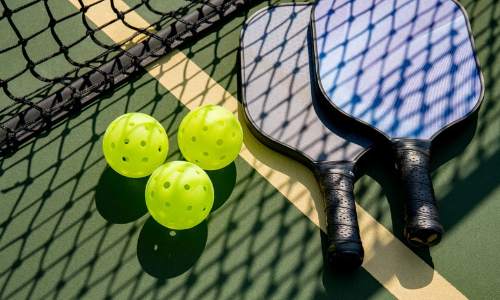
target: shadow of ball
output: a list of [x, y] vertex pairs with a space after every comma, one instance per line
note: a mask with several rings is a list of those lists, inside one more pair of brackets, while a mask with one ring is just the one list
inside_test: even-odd
[[145, 272], [154, 277], [159, 279], [163, 279], [176, 277], [188, 271], [196, 262], [200, 257], [206, 245], [208, 229], [206, 220], [191, 229], [183, 230], [174, 230], [161, 226], [151, 216], [143, 226], [138, 239], [137, 254], [139, 262]]
[[117, 173], [112, 168], [108, 166], [103, 173], [98, 183], [95, 194], [95, 202], [97, 210], [103, 218], [112, 223], [119, 224], [123, 224], [135, 221], [144, 216], [147, 212], [144, 193], [148, 177], [140, 178], [128, 178]]
[[212, 208], [211, 213], [215, 211], [219, 208], [228, 200], [232, 193], [235, 187], [236, 183], [236, 167], [234, 162], [225, 167], [221, 169], [217, 170], [206, 170], [207, 175], [209, 176], [212, 182], [214, 189], [214, 204]]

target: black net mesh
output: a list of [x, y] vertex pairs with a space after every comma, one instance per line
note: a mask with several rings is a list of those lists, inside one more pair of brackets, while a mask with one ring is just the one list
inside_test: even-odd
[[[227, 19], [230, 14], [249, 4], [251, 0], [134, 0], [52, 1], [44, 0], [26, 1], [18, 0], [14, 1], [0, 0], [0, 117], [0, 150], [1, 154], [11, 151], [24, 141], [67, 116], [71, 112], [95, 100], [101, 92], [110, 90], [133, 73], [220, 20]], [[113, 30], [113, 26], [120, 26], [121, 37], [112, 39], [106, 32]], [[137, 14], [143, 22], [137, 22]]]

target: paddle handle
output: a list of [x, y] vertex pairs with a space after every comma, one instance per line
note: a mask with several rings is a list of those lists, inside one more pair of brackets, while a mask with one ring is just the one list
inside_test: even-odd
[[396, 152], [396, 162], [403, 185], [405, 198], [405, 225], [404, 234], [409, 244], [413, 246], [430, 246], [437, 245], [440, 241], [443, 234], [443, 230], [438, 213], [430, 171], [430, 142], [426, 141], [412, 140], [397, 140], [394, 144]]
[[348, 270], [356, 269], [362, 264], [364, 256], [364, 251], [360, 237], [353, 191], [355, 178], [354, 175], [354, 163], [346, 163], [344, 164], [323, 164], [319, 166], [317, 176], [324, 199], [326, 222], [326, 226], [328, 239], [327, 254], [330, 266], [335, 269]]

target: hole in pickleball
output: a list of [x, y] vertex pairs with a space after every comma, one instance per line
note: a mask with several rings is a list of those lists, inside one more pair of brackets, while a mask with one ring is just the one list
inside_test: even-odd
[[224, 155], [220, 157], [220, 160], [224, 160], [226, 157], [226, 155]]
[[187, 183], [185, 186], [184, 184], [184, 189], [187, 190], [191, 189], [190, 188], [190, 187]]
[[161, 152], [162, 150], [162, 146], [159, 146], [158, 151]]
[[205, 206], [207, 205], [204, 206], [202, 211], [205, 211], [207, 207]]
[[196, 142], [196, 138], [194, 135], [191, 139], [192, 142]]
[[142, 160], [143, 163], [147, 163], [148, 161], [148, 157], [144, 157]]
[[187, 208], [187, 211], [191, 211], [193, 207], [191, 206], [187, 206], [186, 210]]
[[202, 130], [204, 131], [208, 131], [208, 126], [203, 126]]
[[150, 196], [151, 194], [151, 198], [154, 198], [155, 194], [154, 191], [151, 191]]
[[184, 172], [185, 170], [185, 168], [181, 167], [179, 167], [175, 170], [178, 172]]
[[203, 189], [206, 193], [207, 189], [206, 186], [203, 186]]
[[225, 121], [224, 120], [220, 120], [219, 123], [221, 126], [225, 126]]
[[218, 139], [216, 143], [217, 143], [218, 146], [222, 146], [224, 142], [223, 141], [222, 139]]
[[[165, 206], [168, 208], [172, 207], [171, 206], [171, 203], [169, 202], [165, 202]], [[170, 222], [172, 222], [171, 220]]]
[[236, 133], [234, 132], [232, 132], [232, 136], [233, 138], [236, 137]]
[[125, 162], [128, 162], [129, 160], [129, 158], [125, 156], [123, 158], [122, 156], [122, 160]]
[[114, 147], [116, 147], [114, 142], [111, 143], [111, 148], [114, 149], [116, 148]]
[[164, 183], [163, 186], [164, 189], [168, 189], [170, 186], [171, 185], [169, 181], [168, 181]]
[[146, 142], [145, 141], [141, 141], [141, 143], [140, 143], [142, 147], [145, 147], [146, 146]]
[[209, 156], [209, 153], [207, 152], [203, 152], [204, 157], [205, 156]]
[[130, 141], [127, 137], [124, 141], [124, 144], [129, 144]]
[[133, 122], [129, 122], [128, 124], [129, 126], [133, 126], [136, 124]]
[[151, 128], [147, 125], [144, 126], [146, 127], [144, 127], [146, 131], [149, 131], [150, 129]]

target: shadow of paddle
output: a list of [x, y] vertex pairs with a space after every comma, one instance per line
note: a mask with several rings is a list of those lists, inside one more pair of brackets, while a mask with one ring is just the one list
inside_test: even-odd
[[[331, 299], [367, 299], [379, 289], [379, 283], [363, 268], [347, 271], [346, 270], [332, 269], [329, 264], [327, 255], [328, 239], [327, 235], [322, 230], [320, 234], [323, 258], [323, 275], [322, 277], [323, 285]], [[365, 283], [362, 289], [356, 286], [361, 282]]]

